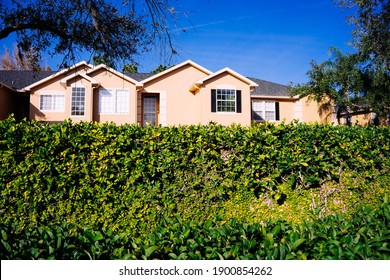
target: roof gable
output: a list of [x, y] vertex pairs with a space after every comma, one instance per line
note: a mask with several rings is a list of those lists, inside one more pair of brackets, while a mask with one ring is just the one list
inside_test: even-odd
[[172, 72], [185, 66], [189, 65], [208, 75], [210, 75], [212, 72], [209, 70], [190, 60], [187, 60], [166, 70], [152, 76], [141, 81], [141, 83], [145, 84], [146, 83], [153, 80], [168, 74]]
[[92, 85], [97, 86], [101, 84], [96, 80], [85, 74], [80, 72], [75, 72], [77, 73], [73, 73], [73, 74], [62, 79], [60, 81], [61, 84], [66, 85], [68, 81], [77, 77], [81, 77], [88, 81], [92, 84]]
[[124, 73], [118, 71], [103, 64], [98, 65], [98, 66], [91, 69], [87, 71], [87, 75], [88, 75], [97, 71], [103, 69], [109, 72], [114, 74], [119, 77], [136, 85], [137, 86], [141, 86], [143, 85], [136, 80], [129, 76]]
[[85, 61], [82, 61], [68, 68], [64, 69], [36, 82], [24, 87], [24, 90], [28, 90], [27, 91], [31, 90], [31, 88], [35, 87], [48, 81], [61, 75], [65, 75], [66, 73], [78, 68], [82, 68], [80, 67], [83, 66], [90, 69], [93, 68], [93, 65], [89, 64]]
[[238, 79], [247, 84], [251, 87], [255, 87], [258, 86], [257, 83], [254, 82], [248, 78], [238, 73], [227, 67], [226, 67], [212, 74], [211, 74], [203, 79], [200, 80], [195, 83], [196, 87], [198, 87], [205, 83], [206, 81], [216, 77], [224, 73], [227, 73], [232, 76]]

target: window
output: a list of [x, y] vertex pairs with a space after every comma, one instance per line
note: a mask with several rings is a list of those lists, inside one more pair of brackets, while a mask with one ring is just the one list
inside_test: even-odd
[[217, 89], [217, 95], [216, 99], [217, 105], [217, 112], [235, 112], [236, 108], [236, 97], [235, 90], [225, 89]]
[[43, 111], [63, 112], [65, 107], [65, 96], [63, 95], [45, 94], [40, 96], [40, 110]]
[[84, 116], [85, 114], [85, 88], [83, 87], [73, 87], [72, 90], [71, 109], [71, 116]]
[[99, 92], [99, 114], [129, 114], [129, 94], [128, 90], [115, 90], [111, 89], [107, 90], [102, 88]]
[[214, 112], [222, 112], [241, 113], [241, 92], [240, 90], [230, 89], [214, 89], [212, 90], [211, 91], [211, 111]]
[[252, 101], [252, 119], [256, 121], [274, 121], [279, 120], [279, 102], [269, 101]]

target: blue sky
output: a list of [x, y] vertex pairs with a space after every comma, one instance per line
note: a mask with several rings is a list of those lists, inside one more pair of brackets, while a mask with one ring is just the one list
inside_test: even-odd
[[[179, 28], [172, 30], [174, 43], [179, 53], [170, 63], [175, 64], [190, 59], [212, 71], [216, 71], [224, 67], [228, 67], [246, 76], [258, 78], [283, 84], [296, 83], [302, 83], [307, 81], [306, 73], [310, 68], [309, 62], [313, 60], [320, 62], [328, 59], [328, 48], [333, 46], [347, 52], [353, 52], [353, 48], [347, 45], [351, 40], [351, 32], [354, 27], [347, 24], [346, 16], [351, 14], [351, 10], [341, 9], [331, 0], [243, 0], [239, 1], [219, 0], [170, 0], [177, 11], [190, 11], [188, 15], [189, 21], [183, 18], [178, 23]], [[161, 57], [158, 49], [137, 57], [139, 72], [149, 72], [154, 69], [160, 64], [167, 64], [166, 60]], [[11, 37], [0, 42], [1, 52], [7, 47], [11, 48], [15, 38]], [[52, 69], [57, 69], [58, 60], [45, 57], [43, 63], [51, 65]]]
[[[180, 22], [182, 27], [187, 27], [185, 32], [178, 30], [175, 34], [175, 43], [180, 54], [173, 62], [178, 63], [185, 60], [190, 59], [213, 71], [228, 67], [246, 76], [254, 77], [283, 84], [307, 82], [306, 72], [311, 68], [309, 64], [312, 59], [318, 62], [328, 59], [328, 49], [332, 46], [337, 47], [346, 52], [354, 52], [348, 44], [351, 40], [351, 33], [353, 26], [348, 25], [345, 17], [353, 11], [339, 8], [332, 0], [278, 0], [274, 1], [252, 0], [233, 1], [223, 0], [199, 0], [197, 1], [177, 1], [183, 4], [176, 9], [180, 11], [191, 10], [189, 18], [193, 26], [185, 21]], [[149, 53], [140, 59], [139, 71], [147, 71], [163, 62], [156, 53]]]

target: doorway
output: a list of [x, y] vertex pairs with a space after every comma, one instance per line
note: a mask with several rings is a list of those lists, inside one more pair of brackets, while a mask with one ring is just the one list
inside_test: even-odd
[[142, 100], [142, 106], [143, 114], [142, 113], [143, 120], [142, 122], [144, 127], [148, 124], [151, 126], [158, 126], [159, 103], [159, 95], [157, 94], [151, 94], [147, 93], [149, 94], [144, 94]]

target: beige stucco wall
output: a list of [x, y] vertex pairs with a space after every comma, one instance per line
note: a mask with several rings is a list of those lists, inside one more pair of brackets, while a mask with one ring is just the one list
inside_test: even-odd
[[368, 125], [371, 124], [373, 118], [373, 114], [372, 113], [369, 113], [365, 114], [361, 114], [352, 116], [352, 124], [364, 125]]
[[190, 90], [191, 86], [197, 81], [207, 76], [208, 74], [188, 64], [176, 69], [146, 83], [142, 91], [138, 96], [137, 106], [138, 108], [138, 123], [142, 125], [142, 94], [155, 93], [159, 94], [160, 111], [158, 124], [171, 126], [176, 125], [196, 124], [200, 123], [200, 93], [193, 94]]
[[[69, 80], [66, 84], [60, 84], [61, 77], [56, 78], [38, 86], [38, 87], [33, 90], [30, 96], [30, 119], [41, 121], [54, 122], [60, 122], [67, 119], [71, 119], [75, 122], [86, 121], [92, 121], [92, 109], [91, 111], [92, 98], [91, 94], [92, 90], [91, 82], [79, 76]], [[64, 92], [65, 98], [65, 106], [63, 112], [56, 112], [40, 111], [40, 96], [43, 94], [50, 94], [52, 93], [59, 94]], [[71, 99], [72, 87], [85, 87], [86, 91], [85, 108], [85, 112], [84, 116], [71, 116]]]
[[333, 106], [331, 105], [324, 106], [325, 102], [322, 104], [317, 103], [316, 101], [310, 100], [306, 97], [300, 100], [302, 105], [302, 113], [303, 111], [302, 121], [306, 123], [334, 123], [337, 121], [335, 117], [334, 110]]
[[[86, 109], [91, 101], [91, 86], [89, 82], [79, 77], [69, 81], [65, 84], [61, 84], [61, 80], [66, 78], [76, 73], [84, 73], [91, 68], [83, 64], [67, 71], [33, 87], [30, 90], [30, 103], [29, 118], [37, 121], [60, 122], [70, 118], [76, 122], [83, 121], [88, 121], [91, 119], [90, 112], [92, 111], [87, 111], [84, 117], [71, 117], [71, 90], [70, 83], [74, 83], [79, 86], [86, 86]], [[65, 93], [65, 109], [61, 112], [49, 112], [40, 110], [40, 94], [50, 94], [52, 93], [59, 94]]]
[[[100, 86], [94, 89], [93, 100], [93, 121], [104, 123], [107, 122], [114, 122], [119, 125], [124, 124], [133, 124], [137, 123], [137, 92], [135, 83], [132, 82], [124, 78], [124, 76], [120, 76], [107, 70], [103, 68], [96, 71], [90, 73], [88, 76], [100, 82]], [[99, 90], [102, 89], [127, 90], [129, 93], [129, 105], [128, 103], [129, 110], [129, 114], [99, 114]]]
[[[77, 72], [85, 74], [87, 72], [82, 69], [71, 70], [64, 75], [60, 75], [31, 89], [30, 99], [30, 119], [34, 119], [39, 121], [56, 122], [60, 122], [67, 119], [71, 119], [75, 122], [86, 121], [109, 122], [114, 122], [118, 124], [131, 123], [136, 123], [137, 114], [136, 109], [136, 105], [137, 99], [135, 82], [132, 82], [109, 71], [104, 68], [88, 73], [88, 76], [99, 83], [99, 85], [93, 85], [90, 80], [81, 76], [77, 76], [68, 80], [65, 84], [60, 81], [66, 79]], [[99, 88], [108, 89], [126, 89], [129, 93], [129, 114], [99, 114]], [[59, 94], [61, 93], [65, 94], [65, 109], [61, 112], [40, 111], [40, 95], [49, 93]], [[71, 105], [72, 87], [85, 87], [86, 92], [85, 107], [85, 112], [84, 116], [71, 116]]]
[[[251, 125], [251, 109], [250, 86], [243, 81], [233, 76], [229, 72], [224, 72], [208, 80], [206, 80], [198, 94], [200, 97], [200, 124], [207, 124], [210, 122], [217, 122], [218, 124], [227, 125], [233, 124], [233, 123], [245, 125]], [[241, 90], [242, 106], [242, 113], [215, 113], [211, 112], [211, 89], [230, 89]]]
[[275, 124], [279, 124], [283, 122], [288, 123], [294, 120], [295, 119], [299, 119], [299, 116], [296, 116], [295, 113], [296, 100], [292, 99], [293, 98], [269, 97], [260, 97], [252, 96], [252, 100], [256, 101], [268, 101], [279, 102], [279, 120], [274, 121]]
[[[161, 74], [145, 83], [142, 89], [137, 89], [135, 81], [118, 72], [99, 67], [93, 70], [83, 65], [75, 69], [70, 70], [44, 83], [38, 85], [31, 89], [30, 104], [30, 118], [41, 121], [58, 122], [71, 118], [76, 122], [83, 121], [114, 122], [118, 124], [135, 123], [142, 125], [142, 95], [153, 93], [159, 97], [159, 106], [158, 125], [170, 125], [206, 124], [213, 122], [224, 125], [235, 123], [245, 125], [251, 125], [252, 120], [251, 99], [279, 102], [279, 114], [280, 120], [274, 123], [290, 122], [296, 119], [303, 122], [310, 123], [318, 122], [320, 123], [337, 121], [331, 111], [319, 115], [319, 105], [313, 101], [309, 101], [305, 98], [301, 100], [287, 97], [251, 97], [251, 89], [247, 79], [232, 71], [227, 70], [210, 77], [210, 72], [195, 65], [188, 63]], [[129, 114], [99, 114], [99, 89], [124, 89], [129, 91]], [[242, 113], [211, 113], [211, 89], [241, 89], [241, 95]], [[39, 110], [40, 104], [40, 94], [65, 93], [65, 108], [63, 112], [43, 112]], [[71, 116], [71, 98], [72, 86], [83, 86], [86, 90], [85, 116]], [[89, 75], [90, 79], [79, 76], [69, 79], [65, 84], [60, 82], [76, 72]], [[0, 88], [0, 106], [7, 104], [6, 96]], [[202, 80], [199, 90], [192, 92], [194, 84]], [[360, 116], [359, 123], [363, 124], [368, 121]], [[0, 107], [0, 113], [4, 114], [7, 110]], [[99, 85], [94, 84], [90, 81], [97, 81]]]

